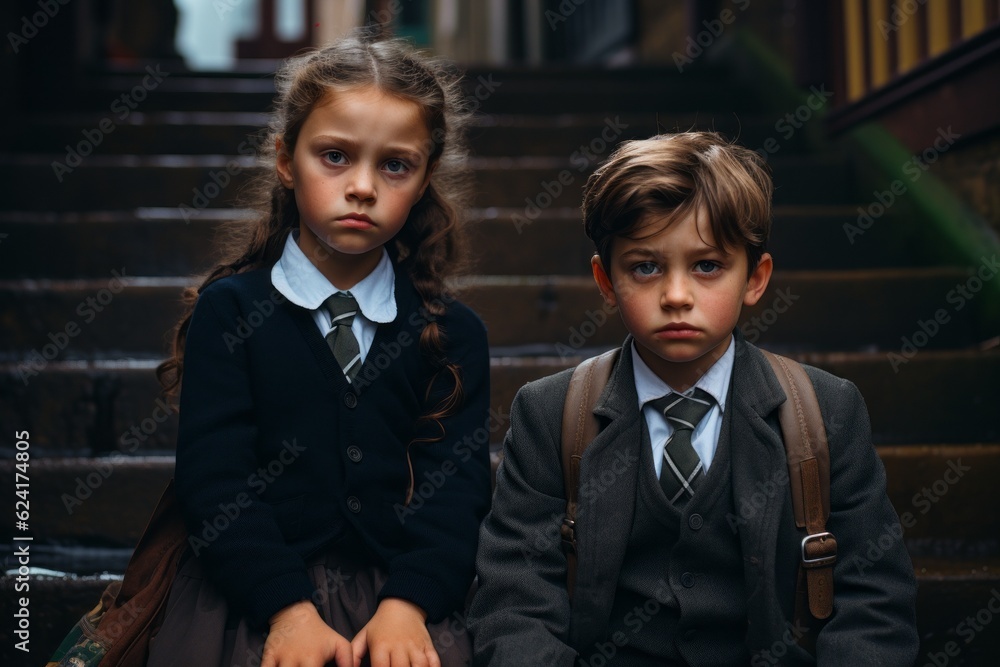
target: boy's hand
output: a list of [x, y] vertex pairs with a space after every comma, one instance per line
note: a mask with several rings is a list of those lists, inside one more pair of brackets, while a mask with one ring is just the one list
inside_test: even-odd
[[332, 661], [339, 667], [356, 667], [350, 642], [327, 625], [311, 602], [304, 601], [287, 606], [270, 618], [270, 629], [264, 645], [261, 667], [322, 667]]
[[375, 614], [353, 640], [352, 645], [355, 667], [359, 667], [361, 660], [370, 649], [371, 667], [440, 667], [440, 660], [426, 627], [426, 613], [414, 603], [398, 598], [385, 598], [379, 605]]

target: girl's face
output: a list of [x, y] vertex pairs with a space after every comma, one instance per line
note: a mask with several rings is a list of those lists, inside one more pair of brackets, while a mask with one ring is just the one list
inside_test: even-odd
[[282, 185], [293, 190], [300, 218], [300, 247], [317, 267], [327, 263], [374, 268], [381, 256], [381, 248], [398, 233], [406, 221], [411, 208], [425, 192], [433, 169], [429, 166], [430, 134], [420, 106], [414, 102], [389, 95], [371, 85], [328, 92], [315, 106], [303, 124], [294, 147], [278, 146], [277, 171]]

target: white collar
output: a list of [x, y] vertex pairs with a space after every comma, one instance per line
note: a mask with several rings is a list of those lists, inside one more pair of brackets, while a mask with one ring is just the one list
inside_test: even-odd
[[[732, 336], [726, 352], [698, 379], [694, 386], [706, 391], [715, 399], [724, 414], [726, 401], [735, 358], [735, 340]], [[634, 379], [640, 411], [644, 404], [673, 392], [672, 388], [651, 370], [639, 355], [633, 339], [631, 347]]]
[[[271, 269], [271, 283], [293, 304], [312, 310], [318, 309], [328, 297], [342, 290], [331, 283], [309, 260], [299, 246], [297, 240], [297, 230], [288, 235], [281, 257]], [[357, 301], [363, 316], [374, 323], [388, 323], [395, 319], [397, 312], [395, 297], [395, 273], [387, 252], [383, 247], [381, 259], [374, 270], [349, 290]]]

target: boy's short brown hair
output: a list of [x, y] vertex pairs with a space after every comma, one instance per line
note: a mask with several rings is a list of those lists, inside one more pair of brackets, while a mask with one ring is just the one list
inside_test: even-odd
[[715, 241], [727, 250], [741, 246], [745, 247], [751, 274], [764, 252], [771, 225], [771, 202], [773, 186], [767, 165], [758, 153], [732, 143], [715, 132], [685, 132], [623, 142], [590, 177], [585, 186], [582, 206], [586, 234], [593, 242], [606, 269], [610, 271], [611, 247], [615, 236], [626, 236], [644, 216], [650, 213], [676, 220], [692, 214], [707, 214]]

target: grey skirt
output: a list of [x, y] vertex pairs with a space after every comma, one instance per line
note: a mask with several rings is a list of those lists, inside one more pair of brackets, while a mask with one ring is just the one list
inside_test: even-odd
[[[259, 667], [266, 635], [251, 628], [239, 614], [230, 612], [226, 600], [208, 579], [197, 558], [187, 557], [180, 566], [169, 596], [163, 624], [150, 643], [148, 667]], [[308, 573], [317, 590], [313, 600], [324, 622], [351, 641], [374, 614], [377, 607], [377, 595], [388, 577], [382, 568], [331, 552], [308, 563]], [[464, 612], [457, 612], [442, 622], [428, 625], [430, 636], [440, 656], [442, 667], [463, 667], [471, 664], [471, 641], [464, 622]], [[367, 655], [361, 665], [370, 665]]]

